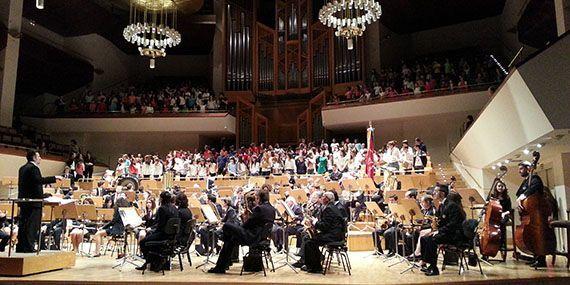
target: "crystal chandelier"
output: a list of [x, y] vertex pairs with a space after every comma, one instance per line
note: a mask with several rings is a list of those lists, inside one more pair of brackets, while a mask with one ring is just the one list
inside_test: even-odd
[[166, 48], [171, 48], [177, 45], [181, 42], [181, 34], [176, 30], [177, 18], [177, 10], [176, 3], [172, 0], [130, 0], [130, 16], [129, 25], [123, 31], [124, 38], [129, 42], [137, 45], [141, 56], [150, 58], [150, 68], [155, 68], [155, 57], [166, 57]]
[[323, 24], [336, 30], [335, 33], [336, 36], [346, 38], [348, 42], [348, 49], [353, 49], [353, 38], [361, 36], [366, 29], [366, 25], [376, 21], [381, 16], [382, 12], [380, 4], [373, 0], [335, 0], [324, 5], [319, 12], [319, 19]]

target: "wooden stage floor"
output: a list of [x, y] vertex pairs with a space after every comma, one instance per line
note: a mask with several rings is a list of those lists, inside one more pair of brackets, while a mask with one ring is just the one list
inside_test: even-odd
[[[116, 264], [116, 260], [109, 257], [90, 258], [77, 256], [76, 267], [24, 277], [0, 277], [0, 283], [5, 284], [185, 284], [334, 284], [450, 284], [570, 284], [570, 271], [566, 270], [564, 258], [558, 258], [556, 266], [540, 270], [531, 269], [522, 262], [510, 261], [506, 263], [498, 263], [493, 266], [483, 265], [484, 277], [474, 268], [458, 276], [458, 266], [450, 266], [438, 277], [427, 277], [417, 270], [403, 274], [399, 273], [406, 268], [405, 264], [388, 267], [394, 261], [384, 262], [383, 258], [373, 256], [368, 252], [353, 252], [349, 255], [353, 266], [352, 277], [343, 271], [341, 267], [333, 266], [332, 271], [325, 276], [321, 274], [310, 274], [303, 272], [296, 274], [286, 266], [273, 272], [268, 272], [268, 276], [264, 278], [263, 273], [250, 274], [239, 276], [240, 264], [236, 265], [225, 275], [206, 274], [202, 270], [194, 268], [204, 258], [192, 256], [194, 266], [190, 267], [186, 261], [184, 271], [180, 272], [177, 261], [173, 264], [173, 271], [167, 271], [165, 277], [161, 273], [147, 272], [143, 276], [140, 271], [135, 270], [133, 265], [125, 265], [122, 272], [111, 267]], [[282, 258], [274, 256], [274, 261]]]

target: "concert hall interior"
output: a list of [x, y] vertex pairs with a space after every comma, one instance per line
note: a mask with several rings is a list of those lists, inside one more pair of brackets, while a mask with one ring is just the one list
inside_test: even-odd
[[570, 277], [570, 0], [32, 0], [1, 0], [0, 11], [0, 283], [19, 284], [440, 284], [568, 284]]

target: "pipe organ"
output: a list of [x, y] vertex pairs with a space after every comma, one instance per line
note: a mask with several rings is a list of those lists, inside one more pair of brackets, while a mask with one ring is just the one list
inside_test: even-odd
[[315, 20], [312, 14], [319, 11], [313, 11], [312, 0], [275, 0], [275, 22], [268, 26], [257, 21], [256, 13], [264, 13], [260, 10], [256, 11], [258, 0], [225, 0], [226, 65], [225, 91], [249, 91], [255, 96], [258, 92], [271, 95], [294, 94], [306, 94], [309, 98], [315, 89], [331, 87], [337, 84], [361, 81], [363, 77], [362, 62], [362, 38], [356, 38], [353, 42], [353, 48], [349, 49], [347, 39], [334, 36], [334, 31]]
[[232, 91], [240, 91], [251, 90], [253, 78], [252, 61], [253, 55], [252, 51], [253, 33], [253, 5], [252, 1], [244, 0], [227, 0], [226, 11], [226, 23], [225, 27], [226, 35], [226, 83], [225, 90]]

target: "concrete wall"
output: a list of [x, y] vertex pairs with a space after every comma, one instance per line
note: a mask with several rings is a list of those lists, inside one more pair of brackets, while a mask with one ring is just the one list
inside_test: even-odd
[[[0, 153], [0, 177], [17, 177], [19, 168], [27, 162], [26, 158], [22, 155], [18, 155], [6, 154]], [[65, 166], [65, 162], [58, 160], [52, 160], [43, 158], [40, 167], [43, 176], [61, 175]], [[95, 173], [104, 171], [107, 168], [96, 166]]]

